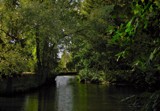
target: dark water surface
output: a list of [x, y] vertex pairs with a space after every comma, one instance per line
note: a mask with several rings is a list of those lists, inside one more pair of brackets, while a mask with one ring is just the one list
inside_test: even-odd
[[121, 99], [123, 99], [126, 97], [136, 94], [136, 91], [130, 88], [108, 86], [88, 84], [81, 84], [73, 82], [74, 78], [75, 77], [60, 76], [56, 78], [57, 84], [56, 86], [52, 86], [43, 88], [42, 89], [35, 92], [32, 92], [28, 94], [25, 94], [14, 97], [0, 97], [0, 111], [129, 111], [132, 109], [126, 104], [121, 102]]

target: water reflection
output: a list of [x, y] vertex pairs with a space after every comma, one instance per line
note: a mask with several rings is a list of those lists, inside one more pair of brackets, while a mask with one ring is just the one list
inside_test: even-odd
[[120, 100], [128, 96], [135, 94], [136, 92], [131, 88], [116, 87], [112, 86], [108, 87], [101, 85], [81, 84], [77, 83], [73, 83], [74, 77], [60, 76], [56, 78], [56, 82], [57, 82], [56, 86], [50, 86], [43, 88], [40, 90], [29, 94], [21, 95], [14, 97], [0, 97], [0, 111], [129, 111], [132, 109], [127, 104], [119, 102], [122, 101]]
[[53, 85], [52, 89], [49, 85], [48, 88], [46, 85], [46, 87], [42, 89], [37, 92], [27, 95], [25, 99], [24, 110], [25, 111], [57, 111], [56, 104], [56, 97], [55, 99], [56, 93], [55, 94], [56, 90], [56, 89]]
[[39, 101], [38, 103], [39, 100], [37, 94], [34, 94], [30, 96], [29, 95], [25, 97], [24, 110], [25, 111], [38, 111], [38, 107]]
[[56, 84], [57, 82], [56, 86], [57, 88], [56, 95], [57, 107], [57, 111], [72, 111], [73, 107], [73, 89], [71, 84], [70, 83], [73, 78], [74, 80], [74, 77], [66, 76], [58, 76], [56, 79]]
[[22, 96], [18, 96], [20, 97], [0, 97], [0, 111], [23, 111], [23, 109], [25, 98]]
[[79, 86], [76, 90], [76, 98], [74, 98], [74, 107], [73, 111], [129, 111], [131, 110], [130, 107], [126, 106], [128, 105], [124, 103], [121, 103], [121, 99], [126, 97], [132, 94], [131, 90], [125, 90], [124, 87], [122, 91], [121, 88], [120, 88], [116, 90], [111, 90], [116, 88], [112, 87], [109, 87], [107, 88], [103, 86], [93, 85], [87, 84], [89, 85], [79, 85]]

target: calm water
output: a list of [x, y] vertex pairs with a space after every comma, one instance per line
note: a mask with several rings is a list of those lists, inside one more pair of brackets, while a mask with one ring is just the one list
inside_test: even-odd
[[43, 88], [41, 90], [27, 94], [21, 95], [14, 97], [0, 97], [0, 111], [130, 111], [131, 106], [130, 108], [127, 104], [121, 102], [121, 98], [122, 99], [131, 95], [135, 94], [135, 91], [129, 88], [115, 87], [108, 87], [101, 85], [82, 84], [76, 83], [74, 81], [74, 77], [60, 76], [56, 78], [57, 83], [56, 86], [52, 86]]

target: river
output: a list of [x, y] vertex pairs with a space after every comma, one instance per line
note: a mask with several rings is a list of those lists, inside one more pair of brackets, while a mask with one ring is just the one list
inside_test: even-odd
[[129, 96], [136, 94], [136, 91], [131, 88], [122, 87], [108, 86], [101, 85], [85, 84], [76, 83], [74, 77], [68, 76], [58, 76], [56, 79], [56, 85], [51, 86], [47, 86], [36, 91], [25, 94], [21, 94], [16, 96], [6, 97], [0, 97], [0, 111], [130, 111], [131, 107], [125, 103], [121, 102], [121, 100]]

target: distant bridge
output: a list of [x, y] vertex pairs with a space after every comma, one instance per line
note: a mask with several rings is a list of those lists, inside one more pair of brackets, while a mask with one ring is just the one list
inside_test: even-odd
[[[78, 72], [74, 71], [75, 72], [71, 71], [73, 72], [61, 72], [57, 74], [54, 75], [54, 74], [51, 76], [49, 77], [54, 78], [57, 76], [73, 76], [78, 75]], [[23, 76], [35, 76], [37, 74], [33, 72], [24, 72], [20, 75]]]
[[78, 72], [60, 72], [60, 73], [55, 76], [69, 76], [78, 75]]

